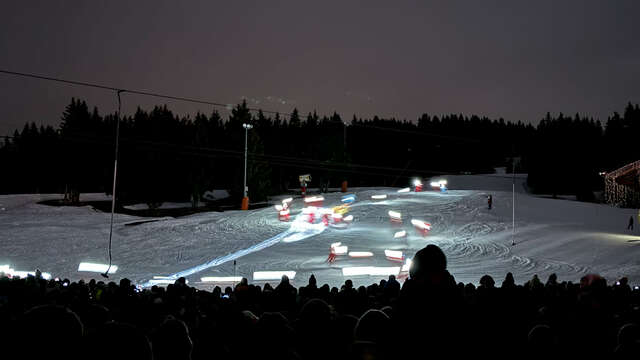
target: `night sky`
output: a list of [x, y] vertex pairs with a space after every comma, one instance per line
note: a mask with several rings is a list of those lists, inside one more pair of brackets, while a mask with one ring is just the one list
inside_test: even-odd
[[[584, 114], [605, 120], [614, 111], [622, 111], [627, 102], [640, 102], [640, 1], [445, 1], [434, 3], [423, 1], [206, 1], [151, 1], [81, 1], [4, 2], [0, 14], [0, 69], [36, 74], [234, 104], [246, 98], [250, 106], [289, 113], [296, 106], [303, 115], [316, 109], [320, 115], [338, 112], [345, 118], [378, 116], [414, 120], [422, 114], [463, 113], [536, 123], [547, 113]], [[58, 125], [61, 113], [72, 97], [80, 97], [104, 113], [117, 109], [114, 93], [0, 74], [0, 135], [10, 134], [28, 122]], [[145, 108], [164, 103], [179, 113], [211, 112], [211, 107], [124, 94], [123, 113], [132, 113], [139, 104]]]

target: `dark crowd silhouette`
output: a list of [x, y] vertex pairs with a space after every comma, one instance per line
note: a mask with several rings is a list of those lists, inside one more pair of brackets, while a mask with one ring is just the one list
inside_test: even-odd
[[542, 358], [636, 358], [640, 351], [640, 291], [631, 288], [625, 277], [608, 286], [604, 278], [595, 274], [585, 275], [579, 283], [560, 282], [554, 273], [544, 282], [536, 276], [522, 285], [516, 284], [510, 272], [498, 287], [490, 275], [481, 276], [479, 285], [458, 283], [448, 271], [445, 254], [436, 245], [429, 245], [416, 253], [408, 279], [402, 284], [393, 276], [367, 286], [355, 287], [349, 279], [339, 288], [318, 284], [312, 274], [306, 286], [294, 287], [285, 275], [277, 286], [249, 284], [246, 278], [235, 286], [204, 291], [188, 286], [184, 277], [165, 287], [154, 287], [140, 291], [126, 278], [118, 282], [51, 280], [34, 277], [23, 279], [0, 278], [0, 336], [4, 355], [13, 354], [20, 359], [363, 359], [437, 358], [471, 356]]

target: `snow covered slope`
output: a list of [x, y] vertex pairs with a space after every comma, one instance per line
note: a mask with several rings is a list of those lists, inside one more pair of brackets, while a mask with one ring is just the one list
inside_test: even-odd
[[[515, 246], [512, 246], [512, 177], [504, 175], [446, 176], [450, 190], [446, 192], [397, 193], [397, 188], [364, 188], [350, 189], [358, 197], [348, 213], [354, 217], [353, 224], [344, 229], [318, 227], [308, 228], [291, 227], [292, 223], [279, 222], [274, 209], [201, 213], [176, 219], [164, 218], [135, 225], [126, 225], [150, 219], [116, 214], [113, 241], [113, 263], [120, 268], [109, 280], [127, 277], [137, 283], [149, 285], [154, 276], [186, 276], [192, 285], [209, 289], [214, 285], [200, 283], [200, 278], [206, 276], [244, 276], [253, 282], [252, 272], [267, 270], [297, 271], [294, 284], [305, 284], [310, 274], [314, 273], [319, 282], [337, 286], [344, 282], [341, 268], [361, 266], [400, 266], [384, 258], [384, 249], [401, 250], [410, 258], [418, 250], [430, 243], [438, 244], [448, 257], [448, 268], [458, 281], [477, 283], [482, 275], [489, 274], [499, 283], [507, 272], [513, 272], [517, 282], [522, 283], [537, 274], [543, 279], [555, 272], [561, 280], [578, 281], [585, 273], [596, 272], [611, 280], [627, 275], [632, 284], [640, 284], [640, 232], [637, 225], [634, 233], [625, 230], [629, 215], [636, 215], [636, 210], [614, 208], [604, 205], [541, 198], [529, 195], [524, 190], [525, 176], [516, 177]], [[60, 195], [0, 195], [0, 265], [7, 264], [17, 270], [40, 269], [60, 278], [78, 279], [101, 278], [97, 274], [76, 271], [80, 262], [106, 263], [110, 214], [98, 212], [89, 207], [54, 207], [36, 204], [41, 200], [60, 198]], [[325, 262], [332, 242], [341, 242], [352, 251], [371, 251], [375, 256], [368, 258], [352, 258], [341, 256], [332, 264]], [[410, 224], [412, 217], [432, 223], [432, 231], [425, 237]], [[349, 276], [356, 285], [376, 282], [387, 276]], [[325, 194], [324, 207], [339, 206], [343, 193]], [[292, 219], [299, 217], [303, 204], [302, 198], [292, 201]], [[389, 222], [388, 210], [399, 211], [403, 216], [403, 224]], [[487, 194], [493, 195], [493, 209], [487, 210]], [[395, 239], [393, 234], [404, 229], [409, 236]], [[385, 200], [372, 200], [371, 195], [388, 195]]]

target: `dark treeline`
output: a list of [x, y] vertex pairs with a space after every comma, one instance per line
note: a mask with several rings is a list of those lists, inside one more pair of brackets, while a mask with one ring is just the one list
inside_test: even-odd
[[[226, 120], [217, 112], [179, 117], [165, 106], [157, 106], [151, 111], [138, 110], [131, 116], [124, 116], [120, 122], [120, 152], [118, 170], [118, 199], [126, 201], [142, 201], [152, 205], [167, 201], [183, 201], [200, 198], [204, 191], [216, 188], [229, 189], [236, 197], [242, 193], [245, 130], [242, 123], [252, 123], [255, 127], [248, 131], [248, 188], [252, 202], [264, 200], [267, 195], [298, 186], [297, 175], [308, 173], [313, 176], [312, 187], [328, 181], [330, 186], [338, 186], [342, 180], [348, 180], [350, 186], [367, 186], [371, 185], [404, 186], [410, 177], [424, 177], [446, 173], [486, 173], [504, 165], [510, 172], [513, 157], [520, 158], [515, 171], [529, 172], [529, 185], [534, 191], [557, 194], [576, 194], [586, 199], [601, 186], [598, 171], [613, 169], [638, 158], [640, 151], [633, 141], [640, 135], [640, 108], [629, 103], [622, 116], [615, 112], [604, 125], [591, 118], [547, 115], [537, 127], [483, 117], [458, 115], [432, 116], [424, 114], [415, 122], [378, 118], [364, 119], [353, 116], [349, 121], [336, 114], [320, 117], [315, 112], [301, 116], [296, 108], [289, 116], [252, 113], [243, 102], [234, 107]], [[73, 99], [65, 108], [58, 129], [27, 124], [0, 145], [0, 161], [3, 171], [0, 181], [0, 193], [17, 193], [50, 192], [72, 194], [83, 192], [111, 192], [117, 114], [100, 115], [97, 108], [90, 109], [84, 101]]]

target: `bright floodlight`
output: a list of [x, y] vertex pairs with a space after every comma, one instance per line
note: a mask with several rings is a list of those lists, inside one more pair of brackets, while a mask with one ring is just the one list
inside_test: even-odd
[[403, 231], [399, 231], [394, 234], [394, 238], [401, 238], [406, 236], [407, 235], [406, 231], [402, 230]]
[[348, 215], [342, 219], [344, 220], [342, 221], [349, 222], [353, 221], [353, 215]]
[[[110, 267], [106, 264], [102, 264], [82, 262], [83, 263], [80, 263], [77, 271], [87, 272], [91, 272], [104, 273]], [[111, 266], [108, 273], [113, 274], [117, 272], [118, 266], [114, 265], [111, 265]]]
[[279, 280], [281, 279], [283, 275], [285, 275], [291, 280], [295, 278], [296, 272], [294, 271], [257, 271], [253, 273], [253, 279], [256, 280]]
[[242, 277], [238, 276], [228, 276], [226, 277], [203, 277], [201, 278], [201, 282], [226, 283], [240, 282], [242, 279]]
[[371, 198], [376, 200], [385, 199], [387, 198], [387, 195], [372, 195]]
[[430, 185], [433, 187], [439, 187], [440, 185], [439, 183], [434, 181], [435, 182], [431, 182]]
[[8, 273], [11, 268], [10, 269], [10, 265], [0, 265], [0, 272], [3, 272]]
[[406, 193], [410, 192], [410, 188], [404, 188], [397, 191], [399, 193]]
[[243, 123], [243, 128], [248, 129], [252, 129], [253, 127], [253, 125], [245, 123]]
[[373, 255], [373, 253], [372, 252], [362, 251], [356, 251], [354, 252], [350, 252], [348, 253], [349, 257], [359, 258], [368, 257], [372, 257]]
[[445, 185], [447, 184], [447, 180], [440, 180], [439, 183], [441, 185]]
[[418, 186], [423, 184], [422, 183], [419, 179], [415, 179], [413, 182], [414, 186]]
[[364, 275], [375, 276], [396, 275], [400, 272], [400, 267], [383, 267], [367, 266], [365, 267], [346, 267], [342, 269], [343, 276], [353, 276]]
[[401, 214], [399, 212], [393, 211], [389, 210], [391, 211], [388, 211], [388, 215], [393, 219], [401, 219]]

